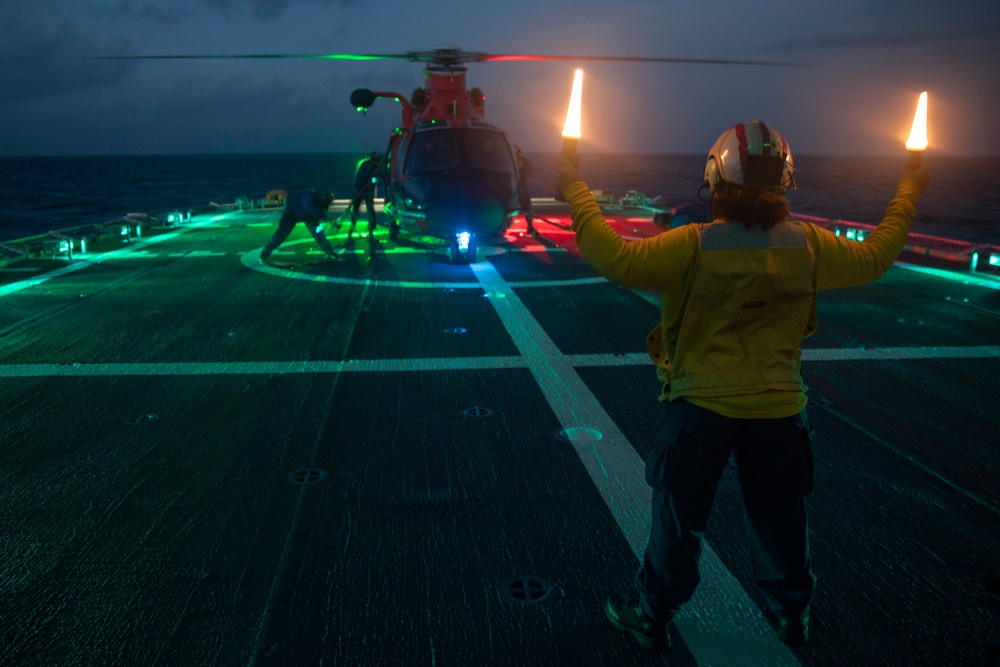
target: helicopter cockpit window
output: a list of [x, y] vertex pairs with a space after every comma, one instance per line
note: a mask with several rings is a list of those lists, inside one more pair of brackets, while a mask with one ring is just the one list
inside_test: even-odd
[[451, 132], [434, 131], [416, 134], [413, 138], [407, 154], [407, 166], [409, 171], [414, 174], [448, 170], [456, 168], [459, 162], [458, 151]]
[[514, 165], [510, 147], [504, 133], [490, 129], [476, 128], [461, 128], [446, 130], [436, 130], [418, 133], [414, 135], [406, 157], [407, 169], [411, 174], [418, 174], [459, 169], [481, 172], [499, 172], [509, 174], [515, 174]]
[[508, 144], [503, 134], [492, 130], [480, 129], [463, 130], [461, 134], [467, 158], [474, 169], [482, 171], [497, 171], [509, 173], [514, 172], [512, 159]]

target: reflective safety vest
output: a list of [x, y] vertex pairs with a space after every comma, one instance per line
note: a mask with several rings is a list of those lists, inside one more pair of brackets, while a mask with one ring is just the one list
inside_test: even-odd
[[673, 313], [668, 313], [665, 294], [663, 335], [654, 335], [672, 363], [669, 379], [671, 399], [681, 396], [728, 396], [773, 391], [805, 391], [799, 372], [801, 339], [816, 330], [814, 259], [801, 224], [784, 221], [765, 231], [759, 228], [746, 229], [741, 222], [715, 222], [698, 226], [697, 249], [683, 290], [674, 290], [679, 298]]
[[563, 191], [569, 203], [580, 253], [607, 279], [635, 289], [660, 291], [662, 298], [661, 324], [647, 336], [648, 351], [666, 388], [661, 401], [685, 396], [689, 401], [731, 417], [772, 418], [791, 416], [805, 407], [806, 399], [800, 371], [801, 341], [816, 330], [816, 290], [863, 284], [878, 279], [894, 263], [905, 243], [919, 190], [915, 182], [902, 179], [879, 227], [859, 242], [838, 236], [809, 222], [782, 222], [768, 230], [746, 229], [742, 223], [725, 221], [680, 226], [650, 238], [626, 242], [609, 225], [584, 182], [571, 184]]

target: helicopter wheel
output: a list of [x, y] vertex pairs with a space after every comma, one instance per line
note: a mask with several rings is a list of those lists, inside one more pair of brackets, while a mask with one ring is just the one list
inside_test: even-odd
[[458, 240], [454, 239], [449, 243], [448, 250], [448, 254], [449, 262], [453, 264], [471, 264], [476, 262], [477, 254], [477, 244], [474, 236], [469, 241], [466, 250], [460, 250]]

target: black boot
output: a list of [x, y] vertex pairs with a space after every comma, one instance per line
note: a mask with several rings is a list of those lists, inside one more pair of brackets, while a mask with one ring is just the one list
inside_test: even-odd
[[631, 634], [641, 646], [651, 651], [660, 652], [670, 648], [671, 643], [669, 635], [666, 630], [666, 623], [658, 623], [646, 615], [639, 600], [635, 599], [628, 599], [620, 595], [610, 595], [606, 602], [605, 611], [607, 616], [614, 627]]
[[779, 639], [787, 645], [795, 647], [804, 645], [808, 638], [809, 609], [807, 608], [800, 616], [786, 617], [777, 617], [775, 625]]

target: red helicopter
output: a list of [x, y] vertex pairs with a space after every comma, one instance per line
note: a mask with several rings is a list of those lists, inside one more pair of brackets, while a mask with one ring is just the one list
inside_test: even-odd
[[349, 99], [357, 110], [364, 112], [379, 98], [393, 99], [402, 105], [402, 124], [392, 132], [385, 153], [383, 178], [387, 184], [384, 211], [388, 219], [389, 239], [396, 240], [400, 230], [447, 239], [449, 259], [454, 263], [475, 262], [479, 240], [501, 237], [519, 211], [519, 165], [514, 147], [504, 130], [485, 122], [485, 96], [479, 88], [467, 89], [465, 62], [487, 58], [484, 54], [472, 54], [452, 49], [441, 49], [433, 52], [407, 54], [407, 59], [430, 63], [424, 70], [425, 84], [413, 92], [409, 100], [397, 92], [374, 92], [368, 89], [356, 89]]
[[[400, 60], [425, 63], [425, 83], [408, 98], [398, 93], [356, 89], [349, 100], [358, 111], [366, 112], [378, 98], [390, 98], [402, 105], [402, 123], [390, 135], [381, 174], [387, 184], [384, 211], [388, 219], [390, 240], [396, 240], [400, 230], [447, 240], [449, 259], [454, 263], [475, 262], [479, 241], [501, 238], [515, 216], [522, 212], [519, 188], [525, 187], [515, 147], [503, 130], [485, 121], [485, 96], [478, 87], [467, 88], [465, 63], [474, 62], [505, 61], [574, 61], [647, 62], [730, 65], [788, 65], [784, 63], [740, 60], [596, 56], [500, 55], [450, 48], [394, 54], [238, 55], [109, 56], [101, 59], [271, 59]], [[369, 252], [374, 255], [374, 242]]]
[[349, 101], [358, 111], [366, 112], [379, 97], [395, 100], [402, 106], [402, 124], [391, 133], [385, 155], [386, 202], [383, 210], [388, 219], [390, 240], [395, 240], [401, 230], [448, 240], [448, 258], [454, 263], [474, 263], [479, 241], [502, 236], [521, 209], [518, 187], [524, 187], [516, 148], [503, 130], [485, 121], [485, 96], [478, 87], [467, 88], [465, 63], [496, 61], [605, 61], [776, 65], [784, 64], [746, 61], [629, 57], [519, 55], [494, 55], [443, 47], [433, 51], [361, 56], [340, 55], [344, 58], [397, 59], [428, 63], [424, 70], [425, 83], [408, 98], [396, 92], [375, 92], [365, 88], [353, 91]]

